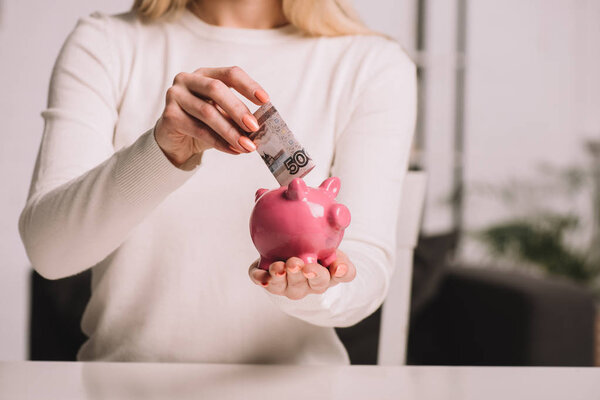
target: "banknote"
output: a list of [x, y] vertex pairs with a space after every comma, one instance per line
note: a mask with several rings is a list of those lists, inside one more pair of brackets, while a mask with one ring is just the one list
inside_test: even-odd
[[259, 123], [259, 130], [248, 135], [257, 147], [257, 151], [273, 175], [281, 186], [286, 186], [296, 177], [303, 177], [314, 168], [315, 164], [301, 144], [296, 139], [274, 106], [269, 102], [260, 107], [254, 114]]

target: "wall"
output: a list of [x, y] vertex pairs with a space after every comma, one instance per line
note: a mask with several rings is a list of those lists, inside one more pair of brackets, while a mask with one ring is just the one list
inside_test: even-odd
[[[508, 0], [502, 1], [478, 0], [468, 2], [467, 75], [465, 134], [467, 138], [465, 152], [465, 179], [468, 187], [465, 205], [466, 227], [472, 231], [499, 220], [512, 213], [498, 199], [481, 195], [477, 188], [481, 183], [504, 184], [516, 178], [524, 178], [534, 181], [542, 177], [537, 169], [541, 162], [557, 166], [586, 165], [589, 161], [583, 148], [584, 141], [589, 138], [600, 140], [600, 59], [600, 0]], [[590, 199], [580, 195], [573, 203], [561, 198], [545, 199], [539, 205], [553, 203], [553, 207], [591, 217]], [[463, 241], [462, 257], [477, 264], [490, 259], [474, 241]], [[577, 245], [586, 245], [589, 238], [580, 236]], [[584, 231], [590, 228], [584, 220]]]
[[21, 360], [26, 358], [29, 263], [20, 240], [17, 227], [18, 216], [25, 202], [29, 184], [42, 132], [43, 122], [40, 113], [45, 107], [50, 74], [55, 59], [62, 44], [80, 16], [85, 16], [96, 10], [107, 12], [119, 12], [128, 8], [129, 3], [118, 0], [89, 1], [57, 0], [50, 2], [35, 2], [12, 0], [0, 0], [0, 85], [3, 93], [0, 97], [0, 118], [2, 125], [3, 144], [0, 148], [0, 181], [2, 188], [0, 199], [0, 254], [2, 262], [0, 269], [0, 360]]
[[[456, 53], [457, 13], [458, 0], [421, 0], [425, 7], [424, 50], [416, 51], [414, 47], [414, 27], [417, 1], [373, 2], [364, 0], [356, 2], [366, 22], [400, 40], [423, 69], [422, 106], [421, 110], [424, 154], [421, 160], [428, 173], [429, 183], [423, 227], [425, 233], [433, 234], [450, 230], [452, 226], [452, 213], [449, 201], [453, 185], [456, 84], [456, 68], [463, 65], [466, 73], [464, 115], [464, 151], [462, 155], [465, 182], [464, 225], [467, 232], [473, 232], [513, 213], [497, 197], [481, 194], [481, 185], [505, 184], [516, 178], [536, 179], [539, 175], [537, 168], [542, 162], [562, 166], [588, 163], [582, 144], [588, 138], [600, 139], [600, 42], [600, 0], [466, 0], [466, 54]], [[489, 257], [468, 235], [460, 252], [461, 258], [471, 262], [489, 261]], [[553, 199], [554, 207], [590, 216], [590, 204], [584, 193], [572, 205], [561, 199]], [[585, 243], [586, 238], [582, 236], [579, 244]]]

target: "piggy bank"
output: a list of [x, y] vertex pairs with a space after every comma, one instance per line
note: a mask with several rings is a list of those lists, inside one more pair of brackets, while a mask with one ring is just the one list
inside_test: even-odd
[[284, 261], [293, 256], [301, 258], [305, 263], [319, 263], [327, 268], [336, 258], [336, 250], [343, 237], [345, 228], [349, 225], [351, 217], [347, 207], [334, 201], [340, 189], [340, 180], [336, 177], [331, 177], [322, 182], [318, 188], [308, 187], [301, 178], [296, 178], [288, 185], [272, 190], [258, 189], [255, 195], [255, 205], [250, 217], [250, 232], [253, 243], [260, 254], [259, 268], [268, 270], [270, 264], [276, 261]]

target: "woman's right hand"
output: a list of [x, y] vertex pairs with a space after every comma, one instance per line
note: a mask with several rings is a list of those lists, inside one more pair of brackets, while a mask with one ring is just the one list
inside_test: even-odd
[[259, 129], [258, 122], [243, 102], [234, 95], [230, 88], [234, 89], [255, 104], [260, 105], [270, 101], [267, 93], [238, 66], [219, 68], [201, 68], [191, 73], [182, 72], [176, 75], [172, 86], [167, 90], [165, 108], [155, 127], [155, 139], [161, 149], [173, 164], [179, 167], [193, 156], [211, 148], [231, 154], [237, 154], [254, 151], [256, 147], [253, 142], [240, 131], [253, 132]]

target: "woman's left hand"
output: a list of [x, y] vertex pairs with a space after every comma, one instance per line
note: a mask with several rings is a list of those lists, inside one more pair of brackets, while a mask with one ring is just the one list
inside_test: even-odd
[[293, 300], [299, 300], [312, 293], [317, 294], [324, 293], [327, 289], [340, 283], [349, 282], [355, 278], [356, 269], [345, 253], [336, 248], [336, 260], [327, 268], [317, 263], [311, 264], [305, 264], [299, 257], [291, 257], [284, 262], [278, 261], [271, 264], [268, 272], [258, 268], [258, 259], [249, 267], [249, 276], [255, 284], [262, 286], [271, 293], [287, 297]]

